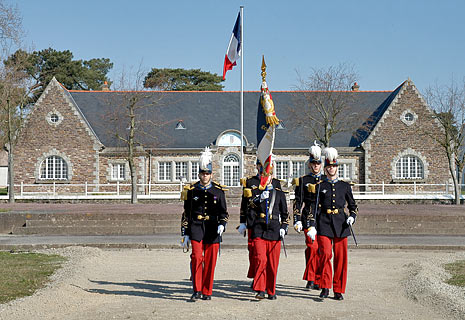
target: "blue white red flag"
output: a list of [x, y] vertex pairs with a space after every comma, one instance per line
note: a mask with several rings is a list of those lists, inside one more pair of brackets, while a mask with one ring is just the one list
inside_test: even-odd
[[263, 169], [260, 176], [260, 190], [264, 190], [272, 176], [274, 164], [272, 160], [272, 153], [274, 144], [275, 132], [275, 127], [279, 122], [274, 109], [274, 104], [265, 79], [266, 75], [266, 65], [263, 57], [262, 64], [262, 80], [260, 100], [259, 101], [257, 115], [257, 155], [258, 159], [262, 165]]
[[225, 75], [228, 70], [232, 70], [233, 66], [236, 66], [236, 62], [241, 55], [241, 26], [240, 11], [239, 13], [234, 26], [232, 34], [227, 51], [225, 57], [224, 65], [223, 70], [223, 80], [225, 80]]

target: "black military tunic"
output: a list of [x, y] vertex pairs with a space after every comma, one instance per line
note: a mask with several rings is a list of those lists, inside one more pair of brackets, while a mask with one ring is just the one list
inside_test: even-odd
[[184, 211], [182, 216], [181, 235], [188, 235], [191, 240], [199, 241], [203, 240], [206, 243], [217, 243], [221, 241], [217, 231], [220, 224], [226, 227], [229, 216], [227, 210], [225, 196], [222, 186], [214, 182], [205, 188], [198, 182], [194, 184], [186, 187], [184, 201]]
[[326, 180], [320, 184], [319, 201], [321, 205], [319, 209], [319, 215], [317, 221], [317, 231], [318, 235], [326, 236], [332, 238], [336, 237], [341, 238], [349, 236], [350, 234], [349, 226], [346, 222], [347, 216], [344, 210], [346, 203], [350, 215], [355, 219], [358, 211], [352, 192], [351, 184], [337, 179], [335, 180]]
[[[280, 240], [280, 229], [288, 230], [289, 217], [285, 193], [279, 188], [272, 188], [269, 192], [269, 196], [268, 200], [261, 200], [260, 197], [264, 190], [252, 189], [252, 196], [248, 200], [249, 202], [247, 212], [247, 224], [252, 230], [252, 238], [256, 238], [259, 237], [263, 239], [275, 241]], [[270, 208], [274, 198], [274, 202], [270, 212]]]
[[[248, 178], [247, 179], [243, 178], [241, 179], [241, 183], [243, 187], [243, 192], [241, 200], [240, 213], [240, 223], [247, 223], [247, 208], [249, 204], [249, 197], [245, 195], [244, 189], [248, 189], [251, 191], [259, 188], [260, 184], [260, 179], [259, 175], [255, 175]], [[275, 188], [281, 189], [281, 185], [280, 181], [276, 179], [272, 179], [272, 186]], [[247, 225], [248, 229], [251, 225]]]
[[[294, 180], [295, 188], [295, 197], [293, 205], [293, 212], [294, 224], [300, 220], [304, 229], [308, 229], [314, 224], [315, 218], [315, 208], [314, 208], [316, 201], [321, 182], [325, 180], [326, 176], [320, 174], [316, 175], [311, 173]], [[305, 206], [301, 212], [303, 204]]]

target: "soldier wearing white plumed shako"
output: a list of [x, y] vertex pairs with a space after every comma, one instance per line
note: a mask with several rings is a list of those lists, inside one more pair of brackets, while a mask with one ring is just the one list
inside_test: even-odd
[[[322, 290], [320, 294], [320, 298], [327, 298], [329, 294], [329, 290], [332, 286], [335, 300], [343, 300], [343, 295], [345, 291], [347, 279], [348, 252], [347, 247], [347, 238], [350, 234], [350, 227], [355, 221], [358, 212], [358, 208], [355, 201], [352, 192], [351, 184], [338, 179], [338, 156], [336, 148], [326, 148], [324, 152], [325, 154], [325, 172], [327, 179], [321, 184], [318, 196], [319, 196], [318, 218], [316, 220], [316, 226], [320, 256], [321, 275], [320, 286]], [[334, 272], [330, 261], [333, 256]], [[348, 215], [345, 210], [346, 205], [348, 210]]]
[[246, 224], [250, 230], [252, 241], [254, 256], [253, 263], [256, 263], [253, 285], [253, 290], [257, 292], [255, 297], [258, 299], [264, 299], [267, 292], [269, 300], [276, 300], [276, 283], [279, 261], [281, 245], [280, 241], [287, 233], [289, 218], [285, 193], [280, 188], [273, 186], [273, 180], [270, 175], [264, 190], [260, 190], [260, 187], [256, 188], [244, 188], [244, 196], [247, 198], [248, 204], [246, 208]]
[[188, 249], [190, 244], [192, 245], [191, 262], [191, 275], [193, 287], [192, 302], [200, 299], [207, 300], [211, 299], [215, 268], [222, 235], [225, 230], [229, 216], [227, 210], [224, 190], [224, 186], [212, 181], [212, 155], [209, 149], [205, 148], [201, 155], [199, 165], [199, 181], [184, 188], [182, 198], [184, 201], [184, 210], [181, 223], [181, 234], [182, 238], [181, 243], [184, 249]]
[[[259, 188], [260, 182], [260, 175], [263, 171], [263, 167], [257, 157], [256, 163], [256, 167], [258, 172], [257, 175], [251, 176], [247, 178], [241, 178], [241, 184], [243, 187], [243, 194], [241, 199], [240, 214], [240, 224], [237, 229], [239, 233], [245, 236], [247, 230], [248, 240], [249, 266], [247, 274], [247, 278], [253, 279], [255, 275], [256, 265], [254, 258], [253, 243], [251, 226], [247, 224], [247, 207], [249, 204], [249, 199], [251, 195], [250, 191]], [[276, 188], [281, 189], [281, 184], [279, 180], [272, 178], [272, 186]], [[252, 285], [253, 288], [253, 282]]]
[[294, 229], [299, 233], [304, 230], [306, 246], [305, 253], [305, 263], [306, 267], [302, 279], [307, 281], [306, 288], [311, 289], [319, 290], [320, 274], [317, 273], [319, 261], [318, 248], [318, 243], [316, 237], [315, 221], [316, 217], [315, 206], [318, 200], [317, 196], [321, 183], [325, 178], [321, 171], [321, 147], [315, 143], [310, 147], [308, 165], [310, 173], [301, 177], [292, 179], [295, 186], [295, 198], [293, 204], [293, 211]]

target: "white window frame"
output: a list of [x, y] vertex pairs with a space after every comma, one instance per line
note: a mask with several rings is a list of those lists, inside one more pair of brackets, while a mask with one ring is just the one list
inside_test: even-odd
[[189, 179], [188, 174], [188, 161], [175, 161], [175, 173], [174, 177], [175, 181], [179, 181], [181, 180], [180, 177], [182, 177], [187, 180]]
[[[122, 181], [126, 180], [126, 163], [122, 162], [116, 162], [110, 164], [111, 168], [111, 180], [116, 181]], [[115, 175], [116, 172], [116, 176]]]
[[190, 171], [190, 181], [192, 182], [198, 180], [199, 168], [199, 161], [190, 161], [191, 170]]
[[240, 186], [240, 160], [239, 156], [233, 153], [228, 153], [224, 158], [222, 162], [223, 171], [223, 183], [227, 186]]
[[415, 155], [409, 154], [400, 157], [397, 161], [395, 165], [395, 178], [401, 180], [423, 180], [425, 176], [424, 164], [420, 158]]
[[340, 179], [345, 180], [352, 180], [352, 165], [351, 163], [343, 162], [338, 165], [338, 175]]
[[165, 182], [171, 182], [172, 176], [172, 161], [159, 161], [158, 164], [158, 181]]
[[302, 176], [305, 175], [306, 169], [306, 161], [302, 160], [291, 160], [292, 176], [293, 178], [297, 178]]
[[287, 181], [289, 177], [290, 167], [289, 160], [278, 160], [276, 161], [275, 162], [274, 174], [277, 180], [285, 180]]
[[[67, 181], [69, 178], [69, 174], [68, 165], [65, 159], [57, 155], [50, 155], [43, 160], [40, 165], [39, 172], [39, 180], [46, 180]], [[45, 175], [42, 174], [45, 173]]]

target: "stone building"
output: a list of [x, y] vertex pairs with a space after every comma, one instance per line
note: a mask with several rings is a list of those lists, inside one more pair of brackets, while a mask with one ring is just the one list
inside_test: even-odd
[[[127, 138], [128, 118], [128, 105], [135, 102], [138, 122], [136, 138], [138, 145], [136, 152], [137, 182], [142, 185], [139, 191], [147, 193], [148, 185], [159, 188], [183, 180], [189, 182], [197, 180], [199, 152], [206, 146], [210, 146], [214, 155], [214, 180], [231, 187], [239, 186], [240, 137], [239, 92], [156, 92], [78, 91], [66, 90], [53, 78], [28, 116], [19, 137], [15, 154], [15, 182], [30, 185], [53, 183], [64, 187], [64, 192], [78, 192], [85, 183], [90, 190], [104, 192], [107, 184], [129, 182], [129, 167], [125, 157], [127, 148], [121, 139]], [[371, 184], [368, 186], [358, 186], [359, 190], [377, 189], [374, 184], [389, 184], [415, 181], [419, 185], [449, 182], [446, 157], [427, 133], [438, 132], [440, 128], [433, 115], [411, 80], [407, 80], [393, 91], [355, 91], [340, 94], [351, 94], [353, 99], [346, 114], [355, 115], [356, 122], [353, 130], [338, 133], [331, 139], [331, 145], [340, 151], [340, 177], [356, 184]], [[305, 173], [307, 167], [308, 149], [314, 139], [304, 126], [296, 126], [293, 120], [296, 115], [305, 113], [300, 100], [315, 98], [318, 92], [271, 92], [281, 124], [277, 128], [274, 152], [276, 156], [275, 177], [288, 181]], [[256, 146], [256, 118], [259, 96], [258, 92], [244, 92], [244, 166], [246, 175], [254, 174]]]

